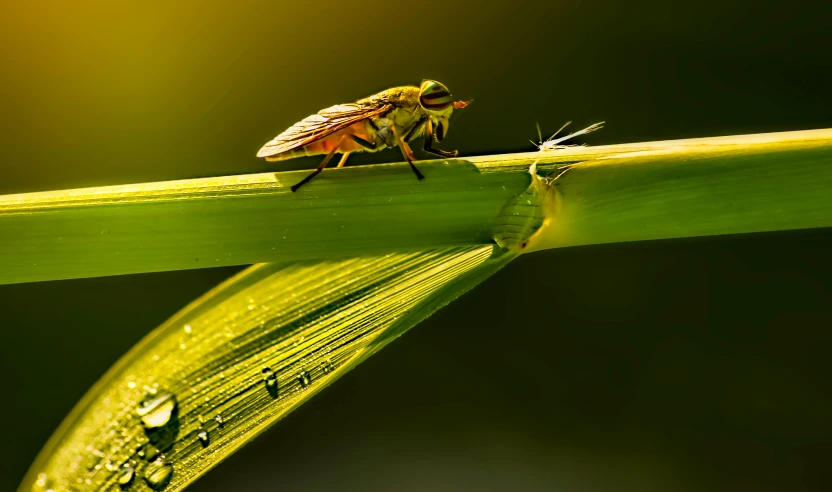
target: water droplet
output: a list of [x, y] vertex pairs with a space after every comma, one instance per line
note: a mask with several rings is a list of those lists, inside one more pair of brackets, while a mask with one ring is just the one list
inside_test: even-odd
[[208, 434], [206, 430], [200, 430], [200, 431], [197, 436], [200, 442], [203, 447], [207, 447], [210, 441], [209, 438]]
[[191, 333], [192, 331], [192, 327], [189, 325], [185, 325], [184, 327], [184, 331], [187, 333]]
[[39, 473], [35, 482], [34, 486], [34, 490], [39, 491], [50, 492], [52, 489], [52, 484], [45, 473]]
[[215, 419], [217, 423], [220, 428], [224, 427], [224, 420], [221, 414], [217, 414], [215, 418]]
[[152, 489], [158, 491], [164, 489], [170, 481], [174, 468], [160, 459], [147, 465], [144, 470], [143, 477], [148, 486]]
[[328, 374], [335, 370], [334, 364], [333, 364], [329, 358], [321, 363], [322, 370], [324, 374]]
[[307, 389], [311, 382], [311, 377], [307, 371], [303, 370], [298, 374], [297, 379], [302, 389]]
[[265, 367], [262, 371], [265, 376], [265, 385], [269, 395], [275, 398], [278, 396], [278, 385], [277, 378], [273, 371], [269, 367]]
[[133, 467], [127, 464], [125, 464], [117, 478], [117, 483], [123, 488], [130, 484], [132, 482], [135, 475], [135, 471]]
[[140, 403], [136, 410], [146, 428], [152, 428], [163, 427], [170, 421], [171, 417], [177, 406], [177, 402], [176, 398], [173, 394], [165, 392], [161, 392], [155, 395], [147, 395]]

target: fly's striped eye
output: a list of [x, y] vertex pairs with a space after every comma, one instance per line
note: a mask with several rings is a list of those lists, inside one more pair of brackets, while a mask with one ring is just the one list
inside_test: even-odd
[[448, 89], [442, 84], [436, 81], [426, 80], [422, 82], [420, 89], [419, 101], [423, 108], [431, 112], [443, 112], [453, 105], [452, 97]]

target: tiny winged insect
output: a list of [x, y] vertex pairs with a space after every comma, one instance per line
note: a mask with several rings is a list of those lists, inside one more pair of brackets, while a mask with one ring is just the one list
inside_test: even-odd
[[337, 105], [322, 110], [298, 122], [263, 146], [256, 155], [270, 162], [280, 161], [308, 155], [327, 155], [310, 175], [291, 187], [294, 192], [322, 171], [337, 152], [343, 154], [337, 166], [342, 168], [351, 152], [373, 152], [397, 146], [419, 180], [425, 178], [413, 163], [416, 158], [408, 143], [417, 138], [425, 136], [423, 149], [427, 152], [442, 157], [455, 157], [458, 152], [435, 149], [432, 145], [441, 141], [447, 133], [452, 110], [465, 108], [472, 101], [453, 101], [449, 90], [441, 83], [431, 80], [424, 80], [419, 87], [407, 86], [391, 88], [353, 103]]
[[558, 150], [575, 146], [573, 145], [561, 145], [562, 142], [578, 136], [587, 134], [602, 128], [605, 122], [596, 123], [584, 129], [556, 139], [554, 138], [565, 128], [572, 123], [568, 120], [558, 131], [545, 141], [543, 141], [541, 131], [539, 125], [537, 125], [537, 129], [540, 141], [539, 144], [532, 142], [540, 151], [549, 151]]
[[[605, 122], [600, 122], [589, 126], [581, 130], [556, 139], [555, 137], [565, 128], [572, 123], [568, 120], [559, 130], [545, 141], [543, 141], [539, 124], [536, 124], [540, 143], [538, 144], [532, 141], [531, 143], [537, 147], [540, 152], [550, 152], [577, 146], [575, 145], [562, 145], [561, 143], [565, 141], [578, 136], [587, 134], [602, 128]], [[554, 180], [556, 180], [566, 172], [571, 169], [571, 165], [561, 168]]]

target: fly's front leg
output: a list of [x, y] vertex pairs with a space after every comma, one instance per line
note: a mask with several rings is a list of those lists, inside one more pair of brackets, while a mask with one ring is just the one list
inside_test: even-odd
[[438, 156], [446, 158], [453, 158], [458, 156], [458, 150], [451, 151], [447, 151], [440, 149], [436, 149], [432, 148], [432, 138], [426, 138], [423, 149], [426, 152]]
[[435, 139], [434, 132], [433, 134], [432, 124], [428, 122], [426, 130], [427, 135], [426, 136], [424, 142], [423, 150], [428, 153], [445, 158], [453, 158], [457, 156], [458, 152], [457, 150], [451, 151], [447, 151], [439, 149], [434, 149], [432, 145]]
[[394, 134], [394, 137], [405, 159], [409, 164], [411, 168], [419, 180], [425, 179], [420, 171], [416, 167], [413, 162], [416, 158], [412, 151], [408, 145], [401, 137], [398, 132], [395, 125], [391, 125], [390, 129], [391, 128]]

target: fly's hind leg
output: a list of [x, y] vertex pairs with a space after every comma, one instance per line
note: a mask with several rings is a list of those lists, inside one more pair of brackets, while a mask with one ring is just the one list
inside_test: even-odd
[[397, 143], [405, 159], [409, 164], [411, 168], [419, 180], [425, 179], [420, 171], [416, 167], [413, 162], [416, 158], [412, 151], [406, 142], [402, 139], [397, 130], [395, 125], [391, 125], [392, 130]]
[[350, 152], [347, 152], [343, 154], [339, 162], [336, 167], [339, 168], [343, 167], [345, 164], [349, 155], [350, 155]]
[[374, 150], [377, 148], [377, 144], [373, 142], [370, 142], [364, 139], [353, 134], [347, 134], [354, 142], [368, 150]]
[[[296, 184], [291, 187], [292, 193], [296, 191], [303, 185], [308, 182], [323, 170], [334, 155], [339, 149], [341, 143], [346, 136], [342, 136], [337, 142], [336, 144], [312, 173]], [[342, 159], [343, 162], [346, 159]]]
[[[356, 143], [362, 147], [369, 150], [374, 150], [378, 147], [374, 142], [370, 142], [364, 139], [353, 134], [348, 134], [349, 137]], [[344, 166], [350, 153], [351, 152], [347, 152], [343, 154], [343, 155], [336, 168], [340, 168]]]

